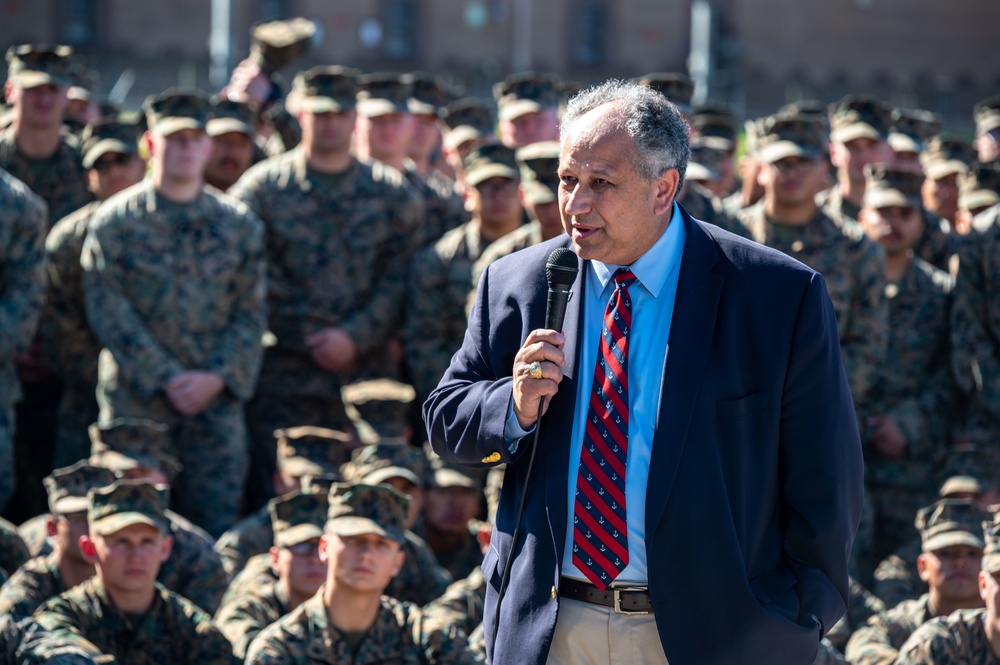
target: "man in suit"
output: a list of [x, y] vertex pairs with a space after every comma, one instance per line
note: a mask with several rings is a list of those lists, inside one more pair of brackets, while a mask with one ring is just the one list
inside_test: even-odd
[[[854, 412], [839, 350], [835, 316], [822, 276], [792, 259], [693, 219], [674, 201], [686, 169], [689, 130], [678, 110], [657, 92], [613, 80], [574, 97], [562, 122], [559, 199], [566, 236], [529, 248], [494, 263], [483, 273], [463, 345], [423, 408], [430, 440], [439, 455], [477, 467], [508, 463], [492, 540], [482, 565], [488, 584], [484, 624], [491, 663], [590, 663], [809, 664], [823, 635], [845, 611], [847, 558], [860, 513], [862, 461]], [[544, 264], [553, 248], [570, 245], [583, 260], [562, 331], [543, 330], [546, 295]], [[502, 570], [513, 556], [509, 585], [494, 629]], [[522, 496], [526, 500], [520, 537], [513, 543], [512, 533]], [[541, 403], [545, 422], [535, 421]]]

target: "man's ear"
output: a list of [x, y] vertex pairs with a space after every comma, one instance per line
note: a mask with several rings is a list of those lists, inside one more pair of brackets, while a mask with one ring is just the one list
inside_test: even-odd
[[56, 524], [57, 517], [51, 514], [47, 515], [45, 520], [46, 532], [49, 537], [53, 537], [57, 535], [57, 522]]
[[269, 560], [272, 572], [276, 578], [278, 575], [278, 559], [280, 551], [278, 547], [272, 546], [269, 550]]
[[668, 169], [656, 182], [654, 214], [659, 215], [665, 215], [670, 214], [670, 209], [680, 193], [679, 189], [680, 175], [677, 169]]
[[318, 551], [319, 557], [322, 562], [327, 563], [329, 559], [328, 549], [329, 545], [329, 537], [325, 532], [321, 537], [319, 543]]
[[393, 577], [398, 575], [405, 561], [405, 553], [401, 550], [399, 550], [396, 555], [395, 564], [393, 572]]
[[162, 563], [168, 560], [172, 552], [172, 548], [174, 540], [172, 535], [164, 535], [161, 543], [160, 562]]
[[928, 574], [927, 567], [926, 554], [922, 553], [917, 557], [916, 563], [917, 565], [918, 576], [924, 583], [928, 582], [929, 572]]
[[87, 563], [91, 565], [96, 565], [97, 561], [96, 547], [94, 541], [89, 537], [91, 536], [85, 534], [80, 536], [78, 542], [79, 549], [82, 556]]

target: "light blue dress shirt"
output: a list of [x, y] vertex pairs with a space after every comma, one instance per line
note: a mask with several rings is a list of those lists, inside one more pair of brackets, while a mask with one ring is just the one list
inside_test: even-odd
[[[629, 564], [616, 580], [616, 584], [644, 584], [648, 581], [645, 542], [645, 504], [654, 431], [661, 398], [661, 387], [686, 232], [679, 209], [675, 202], [671, 220], [666, 230], [653, 246], [629, 268], [638, 280], [628, 289], [633, 301], [633, 317], [629, 340], [629, 441], [626, 466], [626, 507], [628, 531]], [[585, 575], [572, 563], [573, 523], [577, 478], [604, 313], [614, 289], [612, 276], [620, 266], [590, 261], [583, 296], [583, 328], [579, 339], [580, 357], [576, 366], [578, 379], [571, 444], [568, 460], [567, 528], [562, 566], [562, 575], [585, 580]], [[521, 428], [513, 414], [512, 400], [504, 435], [513, 443], [531, 433]]]

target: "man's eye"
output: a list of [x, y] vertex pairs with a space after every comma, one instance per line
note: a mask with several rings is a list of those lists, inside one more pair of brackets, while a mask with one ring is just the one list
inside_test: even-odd
[[569, 187], [572, 186], [576, 183], [576, 179], [572, 176], [565, 175], [560, 177], [561, 185]]

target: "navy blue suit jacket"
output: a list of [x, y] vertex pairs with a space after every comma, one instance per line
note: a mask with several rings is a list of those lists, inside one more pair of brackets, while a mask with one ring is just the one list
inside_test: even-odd
[[[820, 637], [846, 611], [848, 555], [858, 522], [862, 498], [862, 457], [852, 401], [842, 364], [834, 311], [821, 275], [788, 257], [682, 214], [687, 231], [653, 444], [646, 510], [649, 589], [664, 652], [673, 665], [808, 665], [814, 659]], [[492, 458], [508, 463], [493, 538], [482, 564], [488, 581], [485, 623], [488, 653], [494, 665], [545, 663], [558, 612], [557, 594], [567, 523], [568, 454], [578, 373], [588, 369], [576, 367], [582, 298], [573, 298], [567, 307], [564, 379], [541, 424], [539, 448], [531, 478], [525, 476], [529, 438], [511, 455], [502, 435], [511, 396], [513, 359], [529, 332], [543, 326], [547, 289], [544, 266], [550, 251], [570, 242], [565, 236], [506, 256], [483, 273], [463, 345], [423, 409], [431, 443], [441, 456], [460, 463], [483, 466]], [[504, 563], [513, 554], [512, 580], [502, 605], [498, 634], [492, 635], [495, 603]], [[511, 543], [517, 506], [527, 492], [520, 542]], [[573, 292], [582, 294], [589, 265], [583, 263]]]

